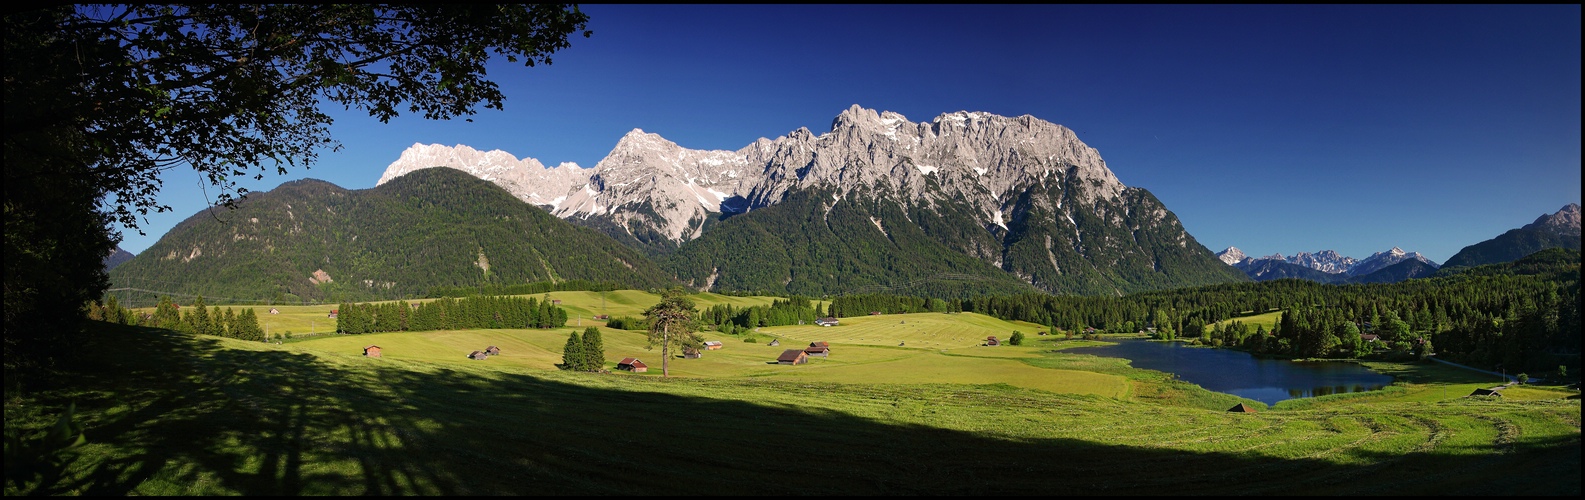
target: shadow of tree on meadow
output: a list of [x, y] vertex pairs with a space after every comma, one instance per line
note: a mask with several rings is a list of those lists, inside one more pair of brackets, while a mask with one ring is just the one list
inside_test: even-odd
[[[85, 423], [90, 440], [107, 451], [79, 458], [62, 480], [35, 493], [315, 495], [648, 494], [976, 494], [1578, 494], [1580, 450], [1578, 435], [1502, 444], [1480, 453], [1379, 453], [1348, 448], [1348, 463], [1319, 459], [1279, 459], [1240, 453], [1198, 453], [1067, 439], [1018, 439], [864, 418], [804, 403], [820, 399], [819, 385], [755, 382], [787, 388], [786, 400], [750, 402], [656, 392], [655, 384], [692, 384], [704, 391], [731, 391], [742, 382], [689, 381], [615, 375], [495, 372], [479, 365], [442, 366], [363, 358], [332, 360], [285, 350], [230, 349], [219, 340], [148, 329], [127, 329], [131, 339], [99, 340], [90, 361], [70, 379], [79, 409], [95, 415]], [[111, 414], [102, 411], [120, 404], [131, 410]]]

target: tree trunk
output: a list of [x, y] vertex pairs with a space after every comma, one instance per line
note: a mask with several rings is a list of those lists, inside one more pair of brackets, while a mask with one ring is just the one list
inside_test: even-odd
[[663, 378], [669, 378], [669, 357], [669, 325], [663, 324], [663, 359], [662, 363], [663, 373]]

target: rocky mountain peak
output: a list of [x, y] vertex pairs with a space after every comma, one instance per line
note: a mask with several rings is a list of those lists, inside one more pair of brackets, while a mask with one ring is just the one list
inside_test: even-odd
[[436, 167], [447, 167], [463, 171], [481, 179], [494, 182], [524, 201], [538, 205], [555, 205], [565, 193], [567, 186], [585, 181], [591, 172], [571, 162], [563, 162], [555, 168], [546, 168], [539, 160], [529, 157], [520, 159], [509, 153], [499, 150], [484, 152], [465, 145], [448, 146], [437, 144], [423, 144], [415, 143], [401, 153], [398, 159], [389, 165], [376, 184], [381, 185], [413, 171]]
[[1216, 254], [1219, 260], [1229, 265], [1233, 265], [1248, 258], [1248, 256], [1238, 248], [1230, 246], [1225, 250]]
[[1544, 231], [1567, 236], [1581, 236], [1581, 208], [1579, 204], [1569, 203], [1555, 213], [1538, 217], [1533, 223], [1526, 225], [1521, 229]]

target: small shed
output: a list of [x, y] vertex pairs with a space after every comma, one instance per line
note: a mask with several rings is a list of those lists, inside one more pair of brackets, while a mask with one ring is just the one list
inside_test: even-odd
[[483, 351], [476, 351], [471, 352], [468, 356], [469, 359], [480, 360], [484, 360], [488, 358], [489, 354]]
[[338, 316], [339, 310], [331, 310], [328, 314], [327, 318], [337, 318]]
[[698, 350], [694, 349], [684, 349], [683, 358], [688, 359], [695, 359], [702, 358], [702, 352]]
[[790, 349], [784, 351], [777, 359], [778, 364], [787, 365], [795, 365], [808, 363], [808, 355], [804, 350]]
[[1239, 403], [1233, 407], [1228, 410], [1228, 412], [1245, 413], [1254, 413], [1257, 411], [1253, 408], [1243, 403]]
[[551, 302], [554, 305], [560, 305], [563, 301], [559, 299], [552, 299]]
[[827, 358], [830, 350], [828, 347], [820, 346], [812, 346], [804, 349], [804, 351], [809, 356], [816, 356], [824, 358]]
[[636, 373], [643, 373], [647, 371], [647, 366], [641, 361], [636, 358], [623, 358], [616, 366], [617, 369], [630, 371]]
[[601, 315], [597, 315], [593, 316], [593, 319], [598, 320], [609, 320], [610, 316], [606, 314], [599, 314]]
[[766, 345], [771, 346], [780, 346], [779, 339], [774, 339], [769, 343]]
[[897, 345], [900, 346], [905, 346], [905, 342], [901, 342]]
[[500, 355], [500, 348], [492, 345], [486, 348], [484, 352], [490, 355]]
[[1487, 396], [1501, 398], [1501, 392], [1502, 388], [1477, 388], [1468, 396]]
[[879, 315], [883, 314], [879, 311], [873, 311], [869, 312], [869, 315]]
[[366, 346], [363, 350], [363, 355], [367, 357], [372, 357], [377, 358], [381, 357], [381, 348], [376, 345]]
[[276, 308], [270, 308], [268, 312], [273, 315], [278, 314], [279, 314], [279, 310]]
[[1375, 334], [1362, 334], [1361, 339], [1365, 342], [1375, 342], [1379, 340], [1379, 335]]
[[824, 327], [836, 326], [839, 324], [839, 320], [834, 317], [823, 317], [815, 320], [815, 324], [819, 326]]
[[830, 344], [826, 341], [818, 341], [816, 342], [811, 342], [809, 347], [824, 347], [829, 348]]
[[723, 343], [720, 341], [705, 341], [704, 344], [707, 350], [718, 350], [724, 347]]
[[1000, 346], [1000, 341], [994, 336], [989, 336], [986, 341], [985, 346]]

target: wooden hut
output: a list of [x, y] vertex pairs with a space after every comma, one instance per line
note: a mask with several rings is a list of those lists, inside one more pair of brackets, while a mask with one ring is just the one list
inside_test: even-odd
[[835, 326], [839, 324], [839, 320], [834, 317], [823, 317], [815, 320], [815, 324], [819, 326], [824, 327]]
[[694, 349], [684, 349], [683, 358], [688, 359], [695, 359], [702, 358], [702, 352], [698, 350]]
[[1477, 388], [1468, 396], [1485, 396], [1501, 398], [1501, 392], [1502, 388]]
[[830, 346], [829, 342], [823, 341], [818, 341], [816, 342], [812, 342], [808, 345], [811, 347], [824, 347], [829, 348]]
[[484, 352], [490, 355], [500, 355], [500, 348], [492, 345], [486, 348]]
[[812, 346], [804, 349], [803, 352], [810, 356], [819, 356], [817, 357], [827, 358], [830, 350], [829, 347], [821, 346]]
[[367, 357], [372, 357], [377, 358], [381, 357], [381, 348], [376, 345], [366, 346], [363, 350], [363, 355]]
[[268, 313], [273, 315], [278, 314], [279, 314], [279, 310], [276, 308], [271, 307], [273, 308], [269, 309]]
[[718, 350], [724, 347], [723, 343], [720, 341], [705, 341], [704, 344], [707, 350]]
[[787, 365], [797, 365], [807, 363], [808, 359], [808, 355], [805, 350], [792, 349], [784, 351], [777, 359], [778, 364]]
[[1257, 411], [1253, 408], [1243, 403], [1239, 403], [1233, 407], [1228, 410], [1229, 412], [1244, 413], [1254, 413]]
[[480, 360], [484, 360], [488, 358], [489, 354], [483, 351], [476, 351], [471, 352], [468, 356], [469, 359]]
[[327, 317], [330, 318], [338, 318], [339, 310], [332, 310], [328, 313]]
[[1000, 341], [994, 336], [989, 336], [986, 341], [985, 346], [996, 346], [1000, 345]]
[[771, 346], [780, 346], [779, 339], [774, 339], [769, 343], [766, 345]]
[[647, 371], [647, 366], [641, 361], [636, 358], [623, 358], [616, 366], [617, 369], [630, 371], [636, 373], [643, 373]]

